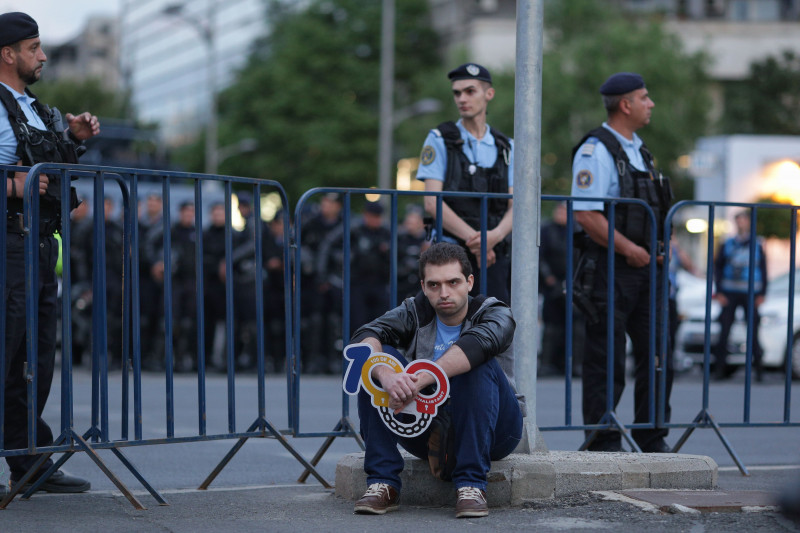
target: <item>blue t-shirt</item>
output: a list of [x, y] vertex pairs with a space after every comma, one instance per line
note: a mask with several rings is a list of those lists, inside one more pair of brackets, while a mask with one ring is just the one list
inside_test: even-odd
[[[603, 143], [595, 137], [590, 137], [577, 151], [573, 160], [572, 171], [573, 178], [571, 192], [572, 197], [593, 197], [612, 198], [619, 197], [620, 192], [619, 183], [619, 176], [614, 159]], [[604, 122], [602, 126], [611, 132], [620, 143], [632, 166], [646, 172], [647, 168], [640, 151], [643, 142], [634, 132], [632, 140], [627, 139]], [[604, 207], [602, 202], [574, 202], [574, 211], [603, 211]]]
[[[16, 154], [17, 146], [17, 141], [10, 123], [7, 111], [4, 106], [0, 105], [0, 164], [12, 165], [17, 163], [19, 159]], [[41, 130], [45, 130], [46, 126], [32, 106], [36, 99], [31, 97], [26, 94], [22, 94], [3, 83], [2, 85], [10, 91], [19, 104], [23, 112], [27, 119], [29, 125]]]
[[[447, 153], [445, 143], [442, 136], [431, 130], [426, 138], [423, 146], [420, 164], [417, 173], [417, 180], [433, 179], [444, 182], [447, 166]], [[498, 155], [495, 140], [487, 124], [486, 132], [482, 139], [478, 140], [463, 127], [461, 119], [456, 124], [464, 141], [462, 150], [470, 162], [484, 168], [490, 168], [494, 166]], [[511, 145], [508, 169], [508, 182], [509, 188], [513, 188], [513, 156], [514, 158], [513, 140], [509, 140]]]
[[432, 361], [436, 361], [459, 339], [462, 325], [452, 326], [444, 325], [437, 316], [436, 321], [437, 330], [436, 339]]

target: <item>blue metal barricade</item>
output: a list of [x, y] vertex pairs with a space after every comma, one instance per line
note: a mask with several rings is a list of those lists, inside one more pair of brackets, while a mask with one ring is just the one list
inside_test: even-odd
[[[748, 471], [722, 432], [724, 427], [799, 427], [800, 423], [791, 419], [791, 409], [792, 375], [799, 370], [793, 367], [793, 347], [796, 342], [797, 330], [794, 319], [795, 285], [797, 254], [797, 206], [778, 204], [764, 204], [721, 202], [682, 201], [673, 206], [667, 216], [666, 228], [670, 228], [678, 212], [688, 208], [700, 208], [707, 212], [708, 237], [707, 242], [707, 264], [705, 274], [705, 310], [703, 318], [703, 344], [702, 365], [703, 369], [702, 404], [698, 415], [689, 423], [663, 422], [660, 427], [686, 429], [672, 450], [678, 452], [696, 428], [712, 428], [716, 433], [742, 473], [747, 476]], [[711, 324], [716, 318], [712, 313], [712, 300], [714, 276], [715, 223], [717, 219], [717, 209], [742, 211], [749, 210], [749, 231], [746, 318], [745, 377], [743, 387], [743, 410], [741, 421], [716, 421], [710, 409], [710, 391], [712, 352]], [[790, 216], [789, 241], [790, 248], [788, 270], [787, 318], [786, 323], [786, 344], [784, 354], [784, 403], [780, 421], [753, 421], [751, 417], [754, 344], [756, 340], [754, 332], [756, 249], [758, 245], [757, 232], [758, 213], [763, 210], [773, 210], [788, 211]], [[662, 289], [665, 296], [669, 289], [666, 280]]]
[[[25, 258], [26, 281], [28, 446], [23, 450], [0, 449], [0, 458], [15, 455], [41, 454], [37, 462], [13, 487], [0, 505], [2, 509], [23, 489], [28, 496], [77, 451], [84, 451], [138, 509], [144, 507], [102, 460], [96, 451], [110, 449], [161, 504], [167, 503], [122, 452], [122, 448], [131, 446], [230, 439], [238, 439], [237, 444], [200, 486], [205, 489], [237, 450], [251, 437], [275, 438], [325, 486], [331, 486], [287, 441], [286, 436], [292, 434], [291, 427], [280, 429], [266, 418], [264, 318], [265, 306], [271, 304], [283, 309], [286, 332], [283, 358], [287, 360], [287, 387], [290, 374], [287, 354], [292, 352], [290, 221], [286, 193], [277, 182], [249, 178], [76, 165], [39, 164], [29, 169], [5, 166], [2, 171], [28, 171], [24, 192]], [[61, 192], [62, 245], [67, 258], [71, 247], [70, 188], [73, 179], [93, 180], [94, 201], [92, 390], [90, 427], [81, 433], [75, 426], [72, 383], [71, 316], [71, 272], [69, 261], [65, 259], [63, 273], [61, 383], [61, 426], [52, 445], [37, 446], [38, 336], [38, 264], [39, 208], [38, 180], [42, 174], [60, 178]], [[220, 183], [223, 190], [215, 194], [226, 206], [225, 235], [226, 302], [227, 430], [214, 432], [206, 427], [206, 366], [204, 305], [196, 305], [197, 423], [197, 431], [179, 436], [175, 431], [174, 350], [175, 321], [186, 317], [175, 317], [171, 311], [177, 302], [172, 285], [175, 259], [172, 254], [170, 196], [177, 183], [191, 184], [191, 199], [197, 207], [194, 219], [194, 288], [198, 302], [203, 302], [203, 199], [209, 184]], [[165, 433], [159, 436], [145, 436], [145, 414], [142, 406], [141, 343], [139, 296], [139, 274], [138, 189], [143, 180], [160, 183], [164, 204], [162, 224], [164, 280]], [[257, 414], [253, 423], [244, 432], [236, 427], [236, 370], [234, 362], [234, 321], [231, 204], [234, 184], [253, 195], [256, 211], [250, 241], [252, 259], [255, 265], [252, 283], [254, 288], [256, 331]], [[119, 436], [112, 436], [109, 418], [109, 378], [106, 305], [105, 297], [107, 289], [104, 222], [102, 218], [106, 184], [113, 184], [121, 198], [123, 214], [122, 290], [123, 296], [122, 333], [122, 410]], [[283, 210], [283, 301], [265, 303], [263, 281], [263, 231], [260, 214], [263, 194], [267, 190], [277, 193]], [[54, 452], [64, 454], [27, 489], [22, 488]], [[5, 384], [0, 382], [0, 417], [3, 417]], [[6, 232], [0, 239], [0, 252], [5, 260]], [[6, 286], [6, 264], [0, 270], [0, 285]], [[6, 362], [5, 344], [0, 350], [0, 363]], [[5, 315], [5, 304], [0, 306], [0, 319]], [[129, 401], [131, 379], [133, 406]], [[133, 425], [133, 439], [128, 433]]]

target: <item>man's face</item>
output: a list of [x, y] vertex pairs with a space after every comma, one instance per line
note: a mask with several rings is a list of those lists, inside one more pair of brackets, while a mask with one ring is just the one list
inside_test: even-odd
[[212, 208], [211, 215], [211, 224], [216, 227], [223, 227], [225, 224], [225, 207], [221, 205], [216, 205]]
[[377, 229], [381, 227], [383, 223], [382, 215], [374, 213], [368, 212], [363, 212], [363, 218], [364, 226], [370, 229]]
[[441, 321], [448, 325], [455, 325], [461, 322], [466, 315], [469, 292], [472, 288], [474, 279], [472, 275], [465, 279], [458, 262], [452, 262], [444, 265], [426, 265], [422, 282], [422, 289]]
[[47, 58], [41, 46], [41, 42], [39, 38], [34, 38], [20, 41], [19, 46], [19, 53], [15, 49], [15, 54], [17, 65], [17, 76], [27, 85], [32, 85], [40, 78], [44, 63]]
[[193, 205], [187, 205], [180, 209], [179, 216], [179, 221], [182, 226], [186, 227], [190, 227], [194, 225], [195, 213], [195, 209]]
[[469, 79], [467, 80], [457, 80], [452, 83], [452, 90], [456, 106], [462, 119], [472, 119], [485, 113], [487, 108], [488, 102], [492, 100], [494, 96], [494, 89], [485, 82], [479, 80]]
[[153, 195], [147, 197], [146, 207], [148, 218], [155, 219], [161, 216], [163, 208], [163, 203], [160, 197]]
[[737, 229], [738, 235], [748, 235], [750, 232], [751, 223], [750, 225], [750, 216], [746, 214], [744, 215], [737, 215], [735, 218], [735, 222]]
[[651, 111], [655, 104], [650, 98], [646, 88], [642, 88], [634, 91], [629, 95], [627, 99], [630, 105], [630, 118], [637, 128], [642, 127], [650, 123]]

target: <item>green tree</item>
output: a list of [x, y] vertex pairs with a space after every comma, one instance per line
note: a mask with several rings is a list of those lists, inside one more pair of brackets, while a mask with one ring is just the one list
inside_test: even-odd
[[[271, 33], [259, 42], [233, 85], [221, 95], [220, 116], [220, 144], [228, 144], [244, 138], [258, 139], [259, 151], [226, 160], [221, 166], [222, 172], [272, 179], [281, 182], [293, 200], [313, 186], [373, 186], [377, 180], [377, 156], [381, 4], [372, 0], [313, 0], [300, 10], [291, 2], [272, 1], [268, 14]], [[405, 0], [397, 3], [395, 82], [395, 108], [401, 108], [426, 97], [437, 96], [436, 84], [432, 84], [432, 76], [441, 76], [438, 35], [432, 30], [427, 0]], [[407, 120], [396, 132], [397, 154], [418, 154], [425, 132], [432, 125], [419, 120]]]
[[568, 2], [552, 1], [547, 4], [545, 23], [547, 34], [543, 71], [542, 150], [543, 193], [568, 193], [571, 185], [571, 149], [586, 131], [600, 124], [606, 117], [598, 90], [603, 81], [613, 72], [632, 71], [642, 74], [655, 103], [651, 123], [639, 133], [657, 158], [657, 164], [675, 180], [680, 196], [690, 195], [691, 185], [676, 166], [677, 157], [691, 149], [696, 138], [704, 133], [710, 101], [705, 73], [706, 59], [702, 54], [690, 55], [684, 52], [678, 38], [665, 30], [658, 19], [645, 19], [629, 16], [612, 5], [596, 0], [572, 0]]
[[56, 81], [49, 81], [43, 80], [31, 87], [32, 91], [44, 102], [53, 107], [57, 107], [64, 115], [68, 112], [75, 114], [88, 111], [102, 118], [117, 118], [122, 119], [131, 118], [131, 108], [129, 95], [121, 91], [117, 92], [105, 89], [97, 78], [90, 78], [85, 80], [78, 81], [65, 79]]
[[742, 133], [796, 135], [800, 134], [800, 56], [787, 49], [778, 57], [770, 57], [751, 64], [749, 78], [740, 82], [730, 82], [724, 86], [725, 110], [720, 126], [722, 133]]

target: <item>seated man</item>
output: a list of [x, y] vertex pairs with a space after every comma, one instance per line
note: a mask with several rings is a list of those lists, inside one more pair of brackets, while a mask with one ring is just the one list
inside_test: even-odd
[[[494, 298], [481, 295], [473, 298], [468, 295], [474, 281], [469, 260], [463, 248], [452, 243], [437, 243], [423, 253], [418, 263], [423, 294], [405, 300], [401, 305], [357, 330], [351, 342], [369, 344], [375, 352], [403, 350], [407, 360], [428, 359], [435, 361], [450, 379], [450, 399], [440, 408], [452, 419], [454, 463], [452, 479], [457, 489], [456, 518], [488, 516], [486, 496], [487, 476], [492, 460], [502, 459], [513, 451], [520, 441], [522, 429], [522, 405], [514, 390], [512, 345], [515, 324], [508, 306]], [[400, 473], [405, 463], [396, 444], [419, 458], [428, 459], [428, 444], [434, 425], [418, 437], [400, 437], [388, 429], [363, 388], [359, 393], [358, 407], [362, 436], [366, 444], [365, 467], [368, 490], [355, 506], [355, 513], [380, 514], [397, 509], [401, 487]], [[390, 396], [389, 408], [398, 412], [411, 402], [424, 389], [436, 381], [431, 374], [424, 372], [416, 374], [396, 373], [387, 366], [378, 365], [373, 368], [372, 377]]]

